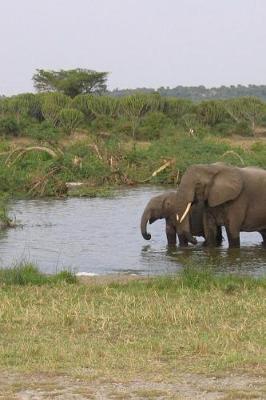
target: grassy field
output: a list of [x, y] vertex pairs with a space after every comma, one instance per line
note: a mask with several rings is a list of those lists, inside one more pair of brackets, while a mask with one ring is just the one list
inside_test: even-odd
[[230, 276], [216, 277], [207, 269], [203, 270], [185, 269], [181, 275], [173, 278], [168, 277], [131, 280], [123, 279], [119, 282], [100, 278], [77, 282], [68, 275], [51, 281], [36, 279], [36, 272], [33, 267], [24, 267], [20, 275], [25, 277], [17, 280], [18, 270], [8, 275], [1, 273], [0, 308], [1, 335], [0, 340], [0, 369], [24, 372], [33, 372], [66, 373], [73, 376], [129, 380], [140, 376], [155, 379], [169, 379], [179, 373], [217, 373], [238, 371], [262, 374], [266, 374], [266, 340], [265, 336], [266, 280]]

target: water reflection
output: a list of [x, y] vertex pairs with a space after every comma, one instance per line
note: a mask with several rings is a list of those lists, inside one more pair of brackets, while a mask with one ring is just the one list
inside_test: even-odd
[[24, 260], [36, 262], [43, 271], [53, 273], [63, 268], [69, 267], [75, 271], [84, 271], [91, 273], [103, 274], [120, 272], [151, 275], [177, 273], [184, 265], [191, 264], [212, 265], [217, 273], [221, 273], [225, 271], [256, 275], [264, 275], [266, 270], [266, 250], [261, 244], [261, 236], [256, 233], [249, 234], [245, 233], [241, 234], [241, 249], [228, 249], [228, 244], [225, 240], [221, 248], [209, 249], [202, 246], [203, 238], [199, 239], [199, 245], [186, 248], [168, 248], [166, 244], [165, 225], [163, 220], [158, 221], [148, 228], [153, 238], [148, 242], [144, 241], [140, 233], [139, 225], [141, 214], [148, 200], [153, 196], [159, 194], [166, 189], [158, 187], [148, 187], [119, 191], [117, 197], [109, 199], [91, 199], [77, 198], [61, 200], [33, 200], [27, 201], [21, 200], [13, 203], [11, 214], [15, 215], [22, 227], [15, 229], [0, 231], [0, 261], [2, 266], [9, 266], [18, 261]]
[[168, 257], [174, 264], [170, 271], [168, 266], [168, 272], [175, 272], [183, 266], [207, 266], [212, 268], [217, 273], [221, 273], [226, 272], [247, 275], [263, 276], [266, 271], [266, 248], [261, 244], [248, 246], [242, 239], [242, 247], [239, 249], [230, 249], [224, 245], [223, 247], [215, 248], [206, 248], [201, 245], [195, 246], [190, 246], [187, 248], [171, 247], [167, 248], [163, 251], [154, 250], [151, 246], [144, 246], [142, 249], [143, 258], [151, 259], [159, 256], [157, 255]]

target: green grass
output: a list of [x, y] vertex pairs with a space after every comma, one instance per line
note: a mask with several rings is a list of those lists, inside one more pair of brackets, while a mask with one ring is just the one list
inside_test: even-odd
[[[148, 142], [136, 142], [121, 133], [112, 133], [105, 140], [88, 130], [81, 139], [63, 138], [55, 145], [48, 142], [40, 143], [37, 139], [27, 146], [46, 146], [52, 149], [61, 148], [56, 159], [46, 152], [31, 151], [24, 153], [21, 157], [16, 159], [16, 154], [11, 157], [10, 164], [6, 163], [7, 157], [15, 146], [10, 140], [2, 139], [0, 145], [5, 150], [0, 155], [0, 169], [1, 191], [13, 196], [33, 197], [50, 196], [83, 195], [101, 195], [101, 187], [105, 191], [118, 185], [146, 182], [155, 183], [174, 184], [178, 170], [180, 175], [192, 164], [222, 161], [240, 166], [249, 165], [265, 166], [266, 145], [262, 143], [255, 144], [248, 150], [233, 146], [209, 135], [204, 135], [200, 137], [188, 138], [184, 131], [173, 127], [168, 131], [164, 131], [161, 137], [152, 139]], [[86, 183], [86, 189], [68, 192], [66, 182], [82, 182]], [[171, 166], [151, 178], [153, 172], [163, 165], [167, 160], [173, 160]], [[74, 164], [75, 159], [80, 159], [80, 164]]]
[[85, 374], [88, 369], [95, 375], [116, 378], [130, 379], [137, 376], [153, 376], [155, 370], [157, 379], [165, 379], [180, 373], [192, 372], [207, 373], [239, 370], [262, 374], [266, 373], [265, 364], [265, 330], [266, 284], [265, 279], [260, 279], [231, 276], [214, 276], [210, 271], [187, 268], [180, 276], [151, 278], [122, 282], [102, 283], [101, 278], [84, 280], [77, 285], [69, 285], [64, 282], [47, 281], [43, 284], [34, 284], [36, 271], [28, 273], [32, 277], [26, 279], [0, 280], [0, 323], [1, 327], [0, 348], [0, 368], [27, 372], [36, 371], [64, 372], [71, 374]]
[[0, 269], [0, 285], [18, 285], [22, 286], [27, 285], [35, 285], [56, 284], [64, 282], [65, 283], [76, 283], [77, 279], [75, 275], [69, 271], [62, 271], [54, 275], [49, 275], [41, 273], [35, 265], [28, 263], [23, 264], [10, 268]]
[[9, 212], [8, 203], [9, 197], [5, 195], [1, 194], [3, 195], [0, 194], [0, 224], [1, 228], [4, 228], [14, 226], [14, 223], [7, 213]]

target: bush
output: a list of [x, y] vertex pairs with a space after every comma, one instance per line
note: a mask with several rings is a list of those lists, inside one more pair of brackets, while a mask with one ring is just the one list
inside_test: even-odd
[[243, 136], [253, 136], [252, 128], [251, 127], [250, 123], [246, 122], [245, 120], [234, 125], [234, 127], [232, 133], [235, 134]]
[[76, 128], [80, 125], [83, 119], [83, 113], [80, 111], [75, 109], [69, 108], [65, 108], [60, 111], [59, 116], [59, 124], [62, 128], [62, 129], [65, 133], [70, 134], [74, 132]]
[[233, 124], [229, 122], [222, 122], [217, 124], [216, 124], [214, 128], [211, 131], [212, 134], [217, 135], [224, 137], [228, 137], [232, 135], [234, 128], [234, 124]]
[[71, 108], [74, 108], [80, 111], [84, 114], [84, 119], [89, 122], [93, 120], [95, 117], [88, 105], [89, 103], [88, 99], [93, 95], [83, 94], [75, 97], [71, 102]]
[[218, 100], [209, 100], [207, 101], [203, 101], [197, 105], [197, 111], [198, 119], [205, 125], [213, 126], [219, 123], [224, 121], [226, 117], [226, 112], [224, 108], [223, 102], [222, 102]]
[[113, 130], [111, 129], [115, 126], [115, 122], [113, 118], [109, 116], [105, 115], [107, 116], [97, 116], [91, 123], [91, 127], [95, 132], [103, 131], [108, 130], [106, 131]]
[[14, 136], [18, 136], [20, 132], [20, 127], [15, 117], [7, 116], [9, 117], [4, 117], [0, 118], [0, 134], [3, 135]]
[[105, 116], [116, 117], [118, 112], [119, 102], [117, 99], [109, 96], [88, 96], [87, 101], [87, 105], [89, 110], [91, 110], [93, 114], [97, 117]]
[[16, 115], [16, 120], [20, 120], [21, 116], [27, 117], [34, 118], [41, 121], [43, 117], [42, 116], [40, 96], [38, 94], [26, 93], [22, 94], [8, 98], [6, 100], [6, 110]]
[[139, 126], [142, 117], [150, 111], [157, 111], [159, 107], [160, 103], [158, 100], [157, 96], [149, 95], [145, 95], [141, 93], [135, 93], [135, 94], [124, 97], [120, 100], [120, 104], [119, 111], [120, 115], [129, 120], [131, 124], [131, 130], [133, 138], [135, 138], [136, 131]]
[[137, 138], [152, 139], [150, 140], [155, 139], [160, 137], [163, 129], [169, 127], [169, 128], [173, 127], [173, 123], [170, 118], [169, 118], [161, 112], [149, 112], [148, 114], [144, 116], [137, 131]]
[[54, 128], [48, 121], [43, 121], [42, 123], [36, 124], [32, 126], [27, 128], [26, 132], [27, 136], [29, 136], [40, 141], [46, 141], [52, 143], [57, 143], [61, 135], [58, 129]]
[[41, 102], [41, 108], [44, 119], [50, 122], [54, 127], [58, 126], [59, 122], [59, 115], [62, 109], [64, 109], [68, 107], [71, 101], [68, 97], [61, 93], [44, 93], [41, 98], [40, 96]]
[[182, 117], [186, 114], [194, 113], [196, 107], [191, 100], [177, 98], [173, 98], [169, 97], [171, 98], [165, 98], [161, 100], [161, 108], [164, 114], [170, 118], [175, 124], [179, 122]]
[[190, 130], [193, 130], [194, 135], [198, 135], [199, 130], [203, 127], [201, 123], [198, 121], [197, 116], [195, 113], [185, 113], [180, 120], [179, 125], [188, 133], [190, 133]]
[[0, 196], [0, 227], [2, 228], [6, 227], [10, 227], [13, 225], [12, 222], [11, 218], [8, 215], [9, 208], [8, 207], [8, 203], [9, 197], [3, 193], [1, 193]]

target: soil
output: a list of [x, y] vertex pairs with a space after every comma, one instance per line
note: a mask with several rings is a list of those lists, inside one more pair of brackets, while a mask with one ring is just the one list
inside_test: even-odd
[[127, 399], [131, 400], [152, 399], [162, 400], [163, 399], [179, 400], [183, 399], [204, 400], [262, 399], [266, 399], [266, 378], [262, 376], [253, 376], [246, 374], [234, 374], [219, 376], [210, 376], [191, 374], [177, 376], [175, 380], [165, 382], [140, 379], [128, 382], [118, 382], [102, 380], [85, 380], [78, 378], [74, 378], [63, 375], [41, 374], [26, 374], [1, 372], [0, 375], [0, 399], [9, 400], [42, 400], [46, 399], [69, 400], [79, 400], [90, 399], [101, 400], [112, 399], [116, 400]]

